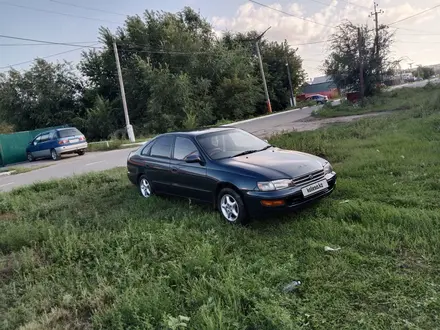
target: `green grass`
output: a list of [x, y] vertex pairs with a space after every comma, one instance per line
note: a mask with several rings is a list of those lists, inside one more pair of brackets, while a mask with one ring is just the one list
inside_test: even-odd
[[12, 175], [15, 175], [29, 172], [40, 169], [45, 168], [50, 166], [52, 165], [43, 165], [39, 166], [23, 167], [18, 166], [16, 167], [8, 167], [0, 169], [0, 173], [3, 172], [13, 172]]
[[426, 105], [429, 107], [432, 102], [440, 102], [440, 87], [429, 83], [425, 87], [421, 88], [407, 88], [397, 89], [393, 91], [384, 92], [380, 95], [368, 98], [365, 99], [363, 106], [359, 105], [354, 105], [348, 101], [344, 101], [339, 105], [332, 105], [330, 102], [326, 104], [320, 109], [311, 114], [316, 117], [326, 118], [355, 115], [377, 112], [392, 111], [396, 111], [412, 109], [421, 105]]
[[[332, 196], [302, 211], [291, 215], [253, 222], [247, 227], [234, 227], [224, 223], [210, 207], [191, 204], [186, 200], [154, 197], [145, 201], [128, 182], [123, 168], [57, 181], [45, 182], [0, 195], [0, 329], [7, 329], [122, 329], [178, 329], [179, 319], [191, 329], [436, 329], [440, 323], [440, 211], [438, 207], [440, 198], [440, 112], [422, 105], [409, 110], [378, 118], [369, 118], [355, 123], [340, 125], [313, 132], [295, 133], [274, 137], [270, 142], [278, 146], [305, 151], [328, 157], [339, 174], [338, 188]], [[294, 292], [284, 294], [282, 287], [294, 280], [302, 280], [302, 285]], [[335, 253], [323, 252], [326, 245], [343, 248]]]

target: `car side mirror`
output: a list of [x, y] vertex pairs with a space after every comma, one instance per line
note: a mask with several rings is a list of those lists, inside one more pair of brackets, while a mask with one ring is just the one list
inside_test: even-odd
[[188, 163], [202, 163], [202, 160], [199, 154], [192, 154], [190, 155], [185, 158], [185, 162]]
[[266, 139], [262, 140], [267, 143], [268, 145], [269, 143], [267, 139]]

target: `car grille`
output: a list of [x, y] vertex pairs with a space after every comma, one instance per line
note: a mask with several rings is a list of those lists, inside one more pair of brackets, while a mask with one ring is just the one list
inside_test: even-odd
[[297, 186], [301, 186], [313, 183], [314, 182], [318, 181], [324, 178], [324, 171], [323, 169], [298, 177], [293, 179], [293, 183]]

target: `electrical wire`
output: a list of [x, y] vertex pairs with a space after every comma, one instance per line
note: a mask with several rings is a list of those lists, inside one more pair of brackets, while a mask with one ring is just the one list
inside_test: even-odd
[[[50, 55], [42, 57], [38, 57], [37, 59], [45, 59], [73, 52], [86, 48], [89, 46], [84, 46], [78, 48]], [[31, 63], [35, 61], [35, 59], [27, 61], [26, 61], [2, 67], [0, 67], [1, 70], [6, 69], [13, 68], [13, 67], [25, 64]]]
[[322, 26], [327, 27], [334, 29], [335, 28], [334, 26], [330, 26], [325, 24], [319, 23], [310, 19], [301, 17], [284, 11], [282, 10], [277, 9], [261, 3], [254, 0], [248, 0], [251, 2], [258, 5], [286, 15], [309, 22]]
[[35, 11], [47, 13], [60, 15], [69, 17], [78, 18], [95, 21], [98, 21], [108, 23], [121, 25], [121, 23], [112, 21], [95, 18], [92, 18], [83, 16], [64, 13], [55, 11], [42, 9], [33, 7], [16, 4], [7, 2], [0, 2], [0, 5], [4, 5], [21, 8], [33, 10]]
[[439, 7], [440, 7], [440, 4], [439, 4], [435, 6], [427, 9], [415, 14], [409, 16], [402, 19], [396, 21], [389, 24], [388, 24], [389, 26], [392, 25], [396, 24], [409, 19], [420, 15], [433, 10]]
[[[18, 37], [15, 36], [5, 35], [0, 34], [0, 38], [4, 38], [16, 40], [27, 41], [39, 43], [42, 43], [50, 45], [56, 45], [71, 46], [76, 47], [79, 45], [74, 43], [58, 42], [48, 41], [35, 39]], [[94, 44], [99, 43], [99, 41], [95, 41]], [[91, 42], [86, 42], [89, 43], [93, 43]], [[87, 47], [89, 46], [85, 46], [83, 47]], [[96, 47], [92, 47], [90, 48], [94, 48]]]
[[[55, 44], [47, 43], [10, 43], [8, 44], [4, 43], [0, 43], [0, 47], [9, 47], [28, 46], [51, 46]], [[80, 46], [84, 44], [96, 44], [97, 42], [95, 41], [93, 42], [70, 42], [68, 43], [72, 46], [77, 45], [75, 46]]]
[[77, 8], [80, 8], [88, 10], [100, 12], [110, 14], [121, 16], [125, 16], [124, 17], [128, 16], [128, 15], [116, 12], [91, 7], [83, 6], [67, 2], [56, 0], [49, 0], [50, 2], [57, 3], [62, 5], [69, 6]]

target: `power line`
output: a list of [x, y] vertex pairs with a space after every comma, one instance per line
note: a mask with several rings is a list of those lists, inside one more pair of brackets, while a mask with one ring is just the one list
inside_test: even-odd
[[122, 23], [112, 21], [95, 18], [93, 18], [77, 15], [69, 14], [55, 11], [42, 9], [28, 6], [20, 5], [12, 3], [6, 2], [0, 2], [0, 5], [4, 5], [21, 8], [33, 10], [35, 11], [47, 13], [60, 15], [69, 17], [85, 19], [94, 21], [98, 21], [108, 23], [116, 24], [120, 24]]
[[[27, 46], [51, 46], [55, 44], [49, 43], [8, 43], [10, 44], [4, 43], [0, 43], [0, 47], [8, 47]], [[84, 44], [95, 44], [98, 42], [94, 41], [92, 42], [70, 42], [68, 43], [72, 45], [70, 46], [80, 46]]]
[[249, 0], [249, 1], [258, 5], [286, 15], [309, 22], [326, 27], [332, 28], [332, 29], [336, 28], [334, 26], [330, 26], [325, 24], [319, 23], [310, 19], [305, 18], [295, 15], [292, 14], [269, 6], [258, 2], [254, 0]]
[[[89, 46], [84, 46], [78, 48], [62, 52], [54, 54], [49, 55], [44, 57], [37, 57], [37, 59], [47, 59], [48, 58], [65, 54], [81, 50], [88, 47]], [[0, 67], [1, 70], [6, 69], [21, 65], [31, 63], [35, 61], [36, 59], [34, 59], [32, 60], [26, 61], [10, 65], [2, 67]]]
[[[27, 41], [39, 43], [45, 43], [43, 44], [70, 46], [76, 47], [79, 45], [74, 43], [57, 42], [41, 40], [28, 38], [16, 37], [17, 36], [1, 35], [0, 33], [0, 38], [4, 38], [16, 40]], [[88, 47], [95, 48], [95, 47], [88, 46], [84, 46], [84, 47]], [[95, 43], [98, 43], [98, 41], [95, 41]]]
[[128, 16], [128, 15], [116, 12], [91, 7], [83, 6], [67, 2], [56, 0], [49, 0], [49, 1], [67, 6], [75, 7], [93, 11], [101, 12], [125, 17]]
[[409, 16], [402, 19], [396, 21], [389, 24], [387, 25], [393, 25], [409, 19], [420, 15], [435, 9], [439, 7], [440, 7], [440, 4], [439, 4], [435, 6], [427, 9], [415, 14]]

